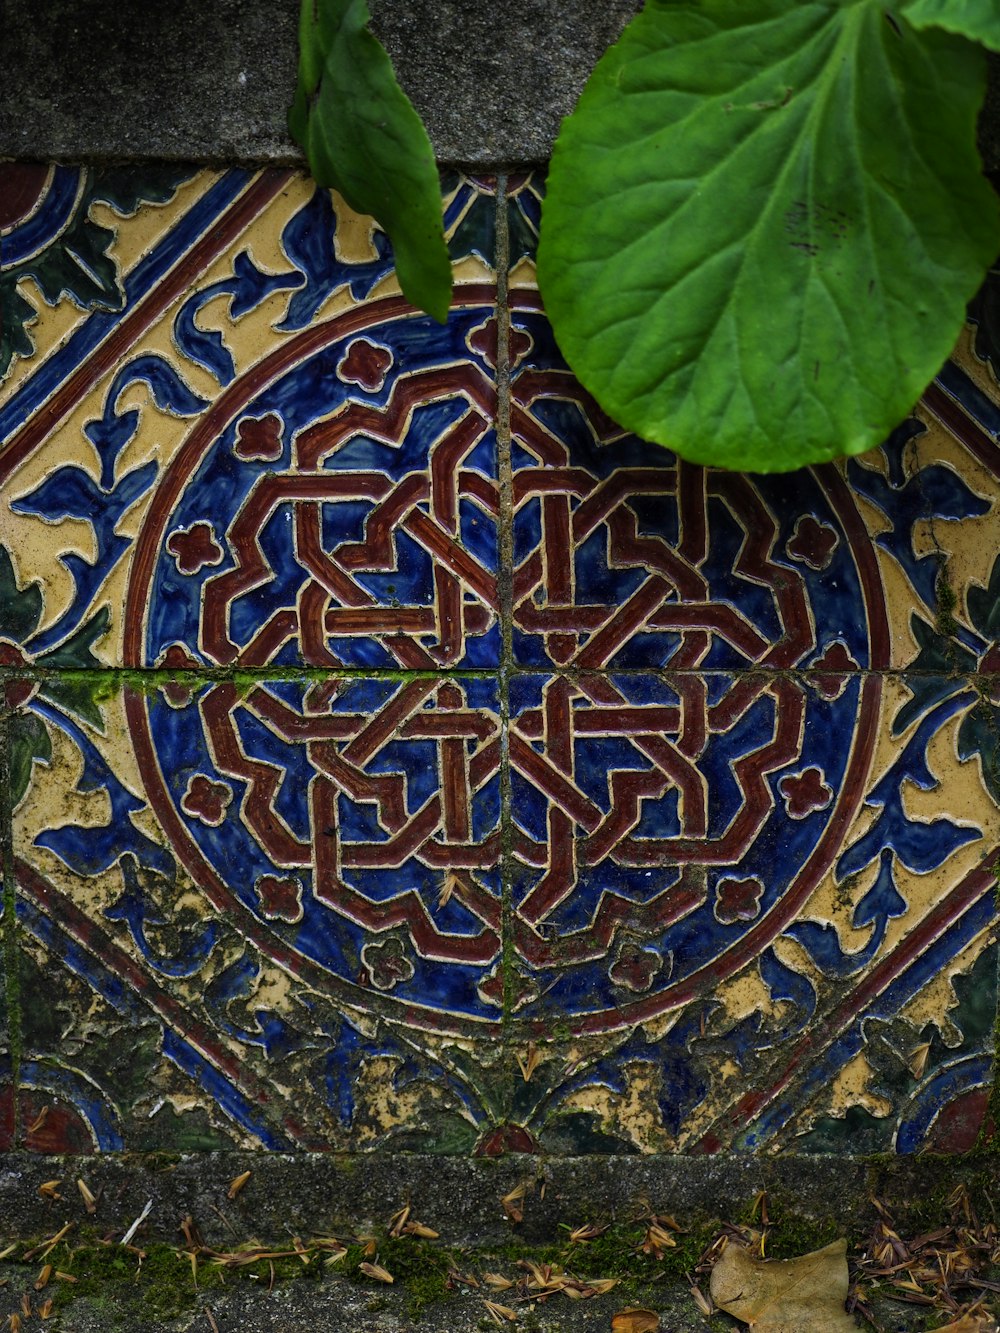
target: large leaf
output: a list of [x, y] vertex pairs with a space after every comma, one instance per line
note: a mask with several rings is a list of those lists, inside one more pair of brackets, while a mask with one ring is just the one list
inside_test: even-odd
[[761, 1333], [800, 1333], [807, 1329], [814, 1333], [849, 1333], [857, 1327], [844, 1308], [849, 1288], [849, 1276], [845, 1240], [839, 1240], [821, 1249], [797, 1258], [781, 1261], [762, 1260], [734, 1242], [727, 1244], [711, 1273], [710, 1290], [715, 1304]]
[[451, 292], [451, 268], [443, 232], [441, 191], [432, 148], [419, 116], [397, 82], [387, 53], [368, 28], [368, 0], [302, 0], [299, 37], [300, 49], [299, 81], [289, 119], [290, 132], [305, 150], [313, 176], [319, 184], [337, 189], [353, 210], [373, 215], [392, 240], [399, 282], [407, 299], [443, 322], [446, 318]]
[[899, 11], [911, 25], [917, 28], [936, 26], [981, 43], [995, 50], [1000, 50], [1000, 13], [995, 0], [904, 0]]
[[583, 383], [621, 424], [698, 462], [762, 471], [783, 470], [872, 447], [903, 418], [951, 351], [970, 299], [1000, 245], [997, 199], [981, 174], [975, 142], [976, 112], [985, 90], [985, 59], [976, 47], [935, 27], [922, 33], [888, 18], [877, 0], [711, 0], [672, 3], [654, 0], [598, 65], [576, 109], [562, 127], [549, 176], [538, 260], [540, 286], [562, 350]]

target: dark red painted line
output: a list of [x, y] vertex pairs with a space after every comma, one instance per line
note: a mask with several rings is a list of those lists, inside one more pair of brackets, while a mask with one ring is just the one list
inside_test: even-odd
[[[724, 1117], [724, 1122], [734, 1125], [748, 1125], [761, 1110], [788, 1086], [807, 1056], [815, 1056], [833, 1042], [877, 996], [902, 974], [915, 958], [947, 930], [988, 891], [996, 877], [990, 870], [976, 868], [967, 875], [944, 900], [935, 906], [923, 919], [835, 1010], [825, 1021], [799, 1040], [780, 1075], [767, 1088], [746, 1093]], [[716, 1136], [710, 1130], [701, 1150], [710, 1150]], [[983, 858], [992, 865], [1000, 848]], [[697, 1144], [692, 1151], [700, 1151]]]
[[937, 383], [932, 383], [923, 395], [921, 402], [982, 464], [995, 474], [1000, 475], [1000, 447]]
[[[25, 862], [16, 858], [14, 866], [18, 887], [30, 896], [55, 924], [70, 935], [116, 977], [122, 980], [172, 1028], [213, 1064], [226, 1079], [237, 1087], [255, 1104], [273, 1110], [273, 1090], [253, 1076], [242, 1063], [217, 1043], [208, 1029], [194, 1018], [120, 947], [113, 941], [64, 894], [59, 891]], [[329, 1145], [318, 1140], [292, 1116], [282, 1114], [276, 1125], [304, 1147], [320, 1151]]]

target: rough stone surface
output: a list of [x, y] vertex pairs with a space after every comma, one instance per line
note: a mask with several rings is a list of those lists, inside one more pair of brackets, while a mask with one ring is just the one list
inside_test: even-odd
[[[0, 16], [0, 157], [71, 160], [156, 158], [239, 163], [298, 161], [299, 153], [285, 131], [285, 115], [295, 81], [297, 0], [126, 0], [116, 6], [100, 0], [1, 0]], [[640, 0], [515, 0], [499, 8], [474, 0], [373, 0], [374, 27], [390, 51], [402, 82], [424, 119], [440, 161], [468, 165], [529, 164], [547, 160], [561, 118], [570, 111], [594, 63], [640, 5]], [[1000, 170], [1000, 81], [994, 61], [993, 94], [980, 137], [989, 170]]]
[[[0, 156], [27, 158], [167, 158], [214, 162], [296, 161], [299, 155], [284, 126], [295, 80], [298, 0], [129, 0], [114, 6], [103, 0], [4, 0], [5, 17], [0, 25]], [[638, 0], [513, 0], [501, 9], [472, 0], [383, 0], [372, 5], [375, 29], [389, 49], [402, 82], [424, 118], [440, 161], [467, 164], [527, 163], [546, 159], [561, 117], [570, 110], [593, 64], [639, 6]]]
[[[750, 1158], [733, 1156], [540, 1158], [514, 1155], [493, 1159], [384, 1154], [367, 1155], [200, 1153], [177, 1158], [122, 1156], [64, 1158], [10, 1153], [0, 1164], [0, 1208], [5, 1236], [43, 1234], [67, 1221], [89, 1222], [74, 1184], [80, 1176], [101, 1202], [92, 1223], [108, 1234], [125, 1230], [151, 1200], [144, 1235], [176, 1243], [179, 1220], [189, 1213], [196, 1218], [208, 1244], [230, 1242], [234, 1231], [264, 1239], [382, 1226], [396, 1209], [410, 1201], [424, 1223], [438, 1230], [446, 1244], [500, 1244], [514, 1234], [526, 1243], [544, 1243], [559, 1234], [560, 1223], [618, 1219], [634, 1215], [637, 1204], [672, 1213], [685, 1225], [706, 1225], [740, 1215], [763, 1189], [776, 1207], [800, 1217], [855, 1228], [874, 1219], [870, 1199], [876, 1195], [900, 1218], [912, 1201], [925, 1200], [937, 1190], [948, 1193], [963, 1179], [992, 1190], [1000, 1183], [1000, 1161], [994, 1159], [902, 1158], [877, 1162], [833, 1157]], [[513, 1227], [500, 1199], [522, 1183], [528, 1184], [523, 1223]], [[66, 1182], [63, 1197], [58, 1203], [38, 1193], [41, 1183], [54, 1180]], [[230, 1181], [248, 1168], [254, 1174], [233, 1201], [226, 1198]]]

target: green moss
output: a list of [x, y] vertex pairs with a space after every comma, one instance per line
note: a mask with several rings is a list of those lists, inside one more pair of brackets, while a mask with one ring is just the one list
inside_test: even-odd
[[822, 1221], [799, 1219], [783, 1219], [767, 1228], [765, 1247], [766, 1257], [773, 1259], [787, 1259], [810, 1253], [826, 1246], [844, 1236], [844, 1227], [830, 1220]]
[[448, 1273], [455, 1264], [457, 1256], [453, 1251], [441, 1248], [413, 1237], [402, 1237], [387, 1241], [380, 1249], [380, 1261], [393, 1276], [396, 1282], [405, 1285], [407, 1296], [407, 1310], [411, 1318], [418, 1319], [429, 1306], [446, 1299], [452, 1294], [447, 1284]]
[[957, 596], [949, 581], [947, 570], [942, 562], [939, 571], [936, 586], [936, 608], [935, 627], [940, 634], [948, 638], [955, 636], [959, 628], [954, 612], [958, 602]]
[[118, 1245], [87, 1244], [80, 1246], [58, 1246], [47, 1259], [57, 1269], [76, 1278], [74, 1283], [55, 1282], [50, 1289], [56, 1309], [64, 1309], [80, 1298], [100, 1304], [113, 1291], [117, 1302], [157, 1318], [179, 1317], [195, 1305], [198, 1291], [218, 1286], [225, 1280], [220, 1271], [199, 1264], [197, 1288], [188, 1256], [165, 1244], [150, 1244], [144, 1247], [145, 1258], [140, 1261], [137, 1254]]

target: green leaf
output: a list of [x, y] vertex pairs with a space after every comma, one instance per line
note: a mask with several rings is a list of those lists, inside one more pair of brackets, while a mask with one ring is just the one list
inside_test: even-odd
[[51, 741], [47, 729], [40, 719], [31, 713], [14, 713], [10, 725], [10, 795], [12, 807], [16, 807], [28, 789], [34, 761], [49, 763], [52, 755]]
[[399, 282], [407, 299], [444, 323], [451, 296], [451, 268], [443, 232], [441, 191], [432, 148], [421, 120], [398, 83], [385, 49], [368, 30], [368, 0], [302, 0], [300, 19], [300, 60], [298, 86], [289, 116], [289, 131], [305, 150], [313, 176], [319, 184], [335, 188], [354, 211], [373, 215], [392, 240]]
[[59, 668], [88, 668], [100, 666], [99, 662], [92, 650], [95, 642], [108, 632], [111, 621], [110, 609], [104, 606], [97, 611], [70, 636], [52, 649], [38, 656], [37, 664]]
[[37, 628], [42, 613], [43, 601], [41, 587], [37, 581], [26, 585], [23, 589], [19, 588], [10, 555], [4, 547], [0, 545], [0, 637], [21, 645]]
[[979, 756], [983, 780], [993, 799], [1000, 804], [1000, 714], [986, 701], [980, 700], [963, 718], [957, 737], [957, 751], [960, 759], [964, 761], [975, 755]]
[[985, 90], [985, 59], [977, 48], [936, 28], [922, 33], [890, 21], [877, 0], [713, 0], [661, 3], [649, 4], [597, 66], [575, 112], [563, 124], [549, 175], [538, 261], [539, 284], [562, 351], [585, 386], [620, 424], [699, 463], [776, 472], [871, 448], [904, 417], [953, 348], [969, 301], [1000, 246], [998, 200], [982, 176], [975, 141], [976, 114]]
[[1000, 640], [1000, 556], [993, 564], [988, 586], [986, 588], [973, 584], [969, 586], [966, 597], [970, 619], [977, 630], [989, 642]]
[[1000, 50], [1000, 13], [995, 0], [904, 0], [898, 11], [914, 28], [938, 27], [980, 43], [994, 50]]

